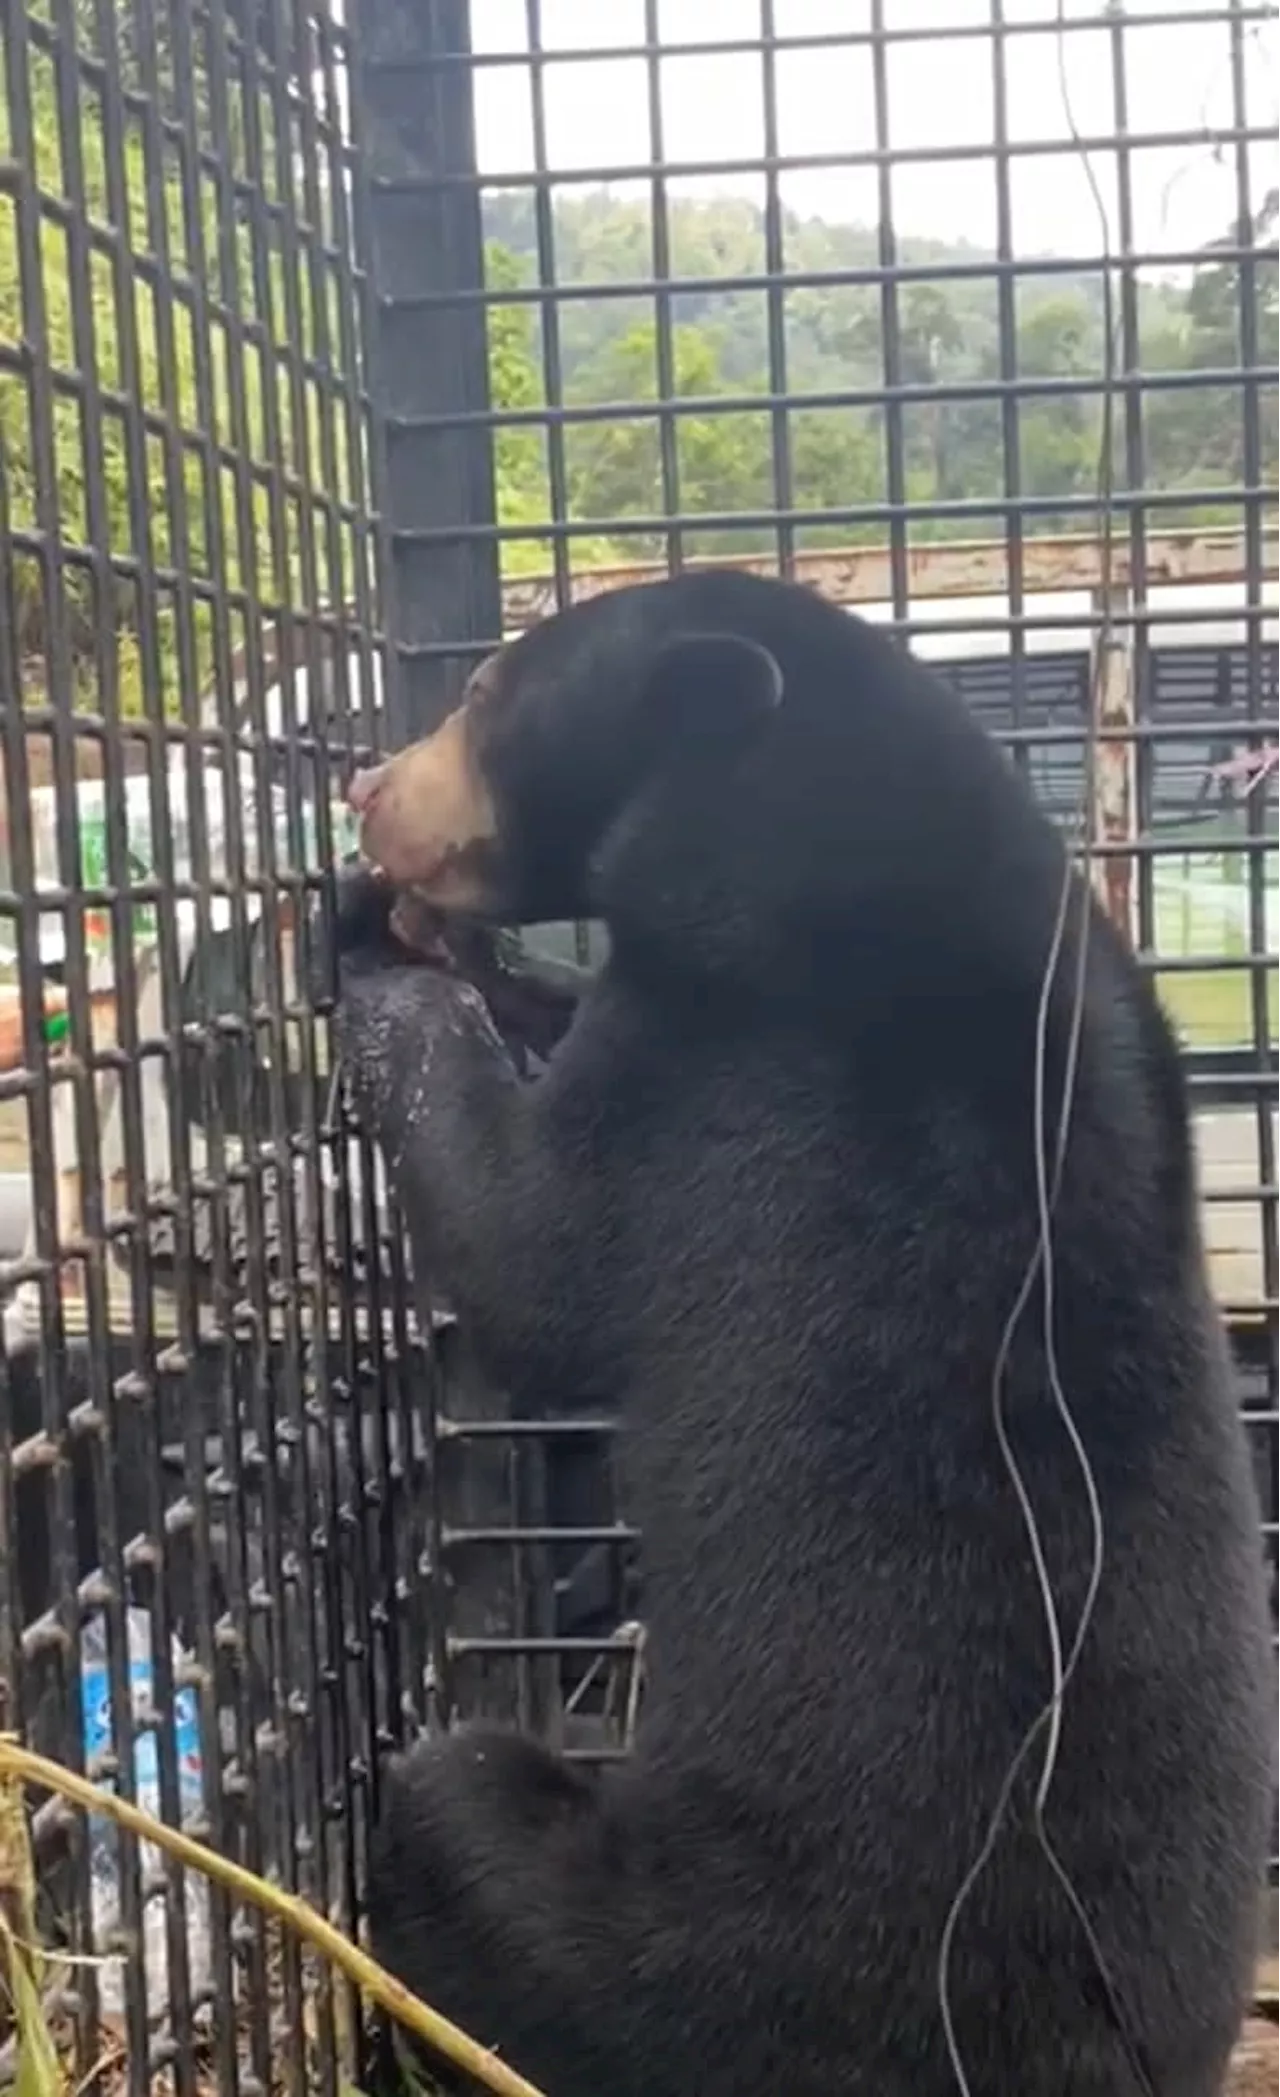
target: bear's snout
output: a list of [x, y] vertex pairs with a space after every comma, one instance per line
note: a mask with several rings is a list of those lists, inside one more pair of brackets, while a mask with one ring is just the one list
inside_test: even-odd
[[396, 883], [421, 887], [426, 901], [433, 906], [458, 911], [481, 910], [487, 903], [498, 824], [492, 797], [469, 744], [463, 710], [458, 709], [430, 735], [369, 766], [356, 770], [347, 785], [347, 800], [360, 822], [360, 846], [363, 856]]

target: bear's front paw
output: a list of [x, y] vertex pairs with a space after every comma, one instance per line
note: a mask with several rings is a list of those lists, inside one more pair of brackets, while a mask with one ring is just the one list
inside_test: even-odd
[[520, 1874], [532, 1847], [547, 1844], [549, 1853], [596, 1811], [597, 1793], [592, 1780], [535, 1741], [513, 1733], [477, 1725], [418, 1745], [384, 1769], [383, 1804], [371, 1862], [374, 1879], [400, 1881], [407, 1867], [421, 1889], [433, 1881], [438, 1892], [475, 1882], [476, 1876], [497, 1882], [513, 1867]]
[[416, 965], [343, 973], [336, 1019], [337, 1047], [358, 1114], [379, 1138], [398, 1138], [417, 1111], [430, 1085], [439, 1046], [466, 1034], [493, 1033], [484, 1002], [468, 984], [430, 966]]

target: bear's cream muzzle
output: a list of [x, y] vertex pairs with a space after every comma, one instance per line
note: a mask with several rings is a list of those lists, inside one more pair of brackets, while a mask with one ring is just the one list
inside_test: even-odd
[[373, 767], [357, 772], [348, 789], [348, 801], [361, 820], [360, 846], [363, 856], [392, 882], [417, 888], [425, 902], [444, 911], [480, 914], [490, 900], [485, 868], [494, 858], [498, 829], [494, 802], [476, 761], [468, 719], [474, 700], [470, 687], [464, 702], [434, 732]]

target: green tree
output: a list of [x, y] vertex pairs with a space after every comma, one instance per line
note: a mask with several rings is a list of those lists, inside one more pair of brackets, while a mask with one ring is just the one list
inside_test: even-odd
[[[871, 506], [883, 501], [884, 477], [883, 449], [878, 427], [879, 419], [859, 410], [800, 410], [790, 416], [790, 447], [794, 504], [799, 509], [854, 509], [863, 504]], [[883, 536], [882, 524], [859, 525], [844, 522], [806, 529], [808, 543], [856, 544], [879, 541]]]
[[[1207, 260], [1195, 270], [1187, 296], [1187, 361], [1190, 369], [1231, 371], [1243, 361], [1246, 344], [1245, 317], [1251, 312], [1255, 360], [1274, 371], [1277, 360], [1277, 268], [1274, 258], [1254, 262], [1247, 275], [1241, 263]], [[1194, 435], [1195, 478], [1223, 478], [1236, 484], [1245, 478], [1244, 419], [1238, 403], [1207, 392], [1189, 396], [1187, 420]], [[1274, 475], [1277, 440], [1277, 392], [1273, 383], [1260, 391], [1259, 402], [1264, 469]], [[1261, 246], [1275, 237], [1280, 200], [1272, 190], [1252, 225], [1245, 223], [1234, 237], [1240, 246]]]
[[[268, 614], [296, 602], [312, 559], [323, 599], [346, 602], [352, 590], [354, 537], [345, 530], [331, 571], [328, 530], [305, 491], [318, 484], [352, 502], [363, 435], [341, 419], [313, 375], [343, 339], [335, 281], [325, 293], [292, 260], [270, 212], [250, 226], [227, 201], [245, 177], [246, 87], [234, 84], [223, 184], [204, 165], [196, 185], [182, 182], [182, 128], [166, 130], [160, 167], [147, 164], [155, 134], [131, 122], [124, 136], [124, 203], [108, 185], [99, 104], [83, 91], [74, 136], [63, 136], [54, 59], [34, 48], [29, 78], [39, 189], [75, 206], [75, 155], [93, 219], [121, 218], [118, 260], [92, 252], [87, 320], [75, 320], [68, 235], [52, 213], [42, 213], [37, 264], [25, 255], [13, 198], [0, 198], [0, 338], [17, 354], [0, 378], [0, 439], [19, 550], [11, 568], [27, 685], [44, 696], [46, 611], [41, 563], [20, 548], [49, 517], [49, 492], [37, 512], [35, 455], [52, 446], [56, 523], [64, 542], [82, 546], [90, 531], [86, 487], [101, 486], [108, 550], [119, 558], [108, 611], [117, 653], [112, 676], [126, 711], [142, 704], [138, 604], [127, 568], [144, 555], [163, 571], [178, 566], [257, 598]], [[672, 270], [700, 287], [672, 293], [674, 395], [694, 408], [671, 424], [681, 512], [732, 515], [772, 507], [775, 416], [748, 404], [771, 384], [764, 292], [715, 288], [759, 270], [765, 257], [763, 214], [744, 198], [674, 198], [669, 204]], [[798, 398], [787, 419], [793, 502], [804, 510], [856, 511], [885, 499], [884, 408], [804, 406], [804, 392], [873, 396], [883, 384], [882, 296], [875, 285], [824, 281], [876, 263], [875, 230], [783, 215], [787, 267], [820, 280], [782, 290], [788, 378]], [[1186, 287], [1154, 280], [1139, 286], [1140, 369], [1224, 374], [1222, 384], [1151, 391], [1142, 405], [1147, 483], [1165, 489], [1239, 480], [1245, 467], [1240, 389], [1241, 296], [1252, 295], [1261, 362], [1276, 356], [1277, 268], [1268, 255], [1247, 270], [1210, 247]], [[1001, 374], [994, 277], [912, 278], [897, 295], [900, 376], [925, 396], [900, 408], [909, 500], [999, 499], [1004, 483], [1004, 420], [998, 400], [938, 397]], [[535, 414], [545, 403], [538, 306], [512, 295], [537, 280], [533, 203], [524, 193], [488, 200], [488, 388], [495, 408]], [[657, 402], [657, 344], [651, 300], [629, 296], [569, 300], [558, 314], [565, 401], [650, 408]], [[580, 520], [651, 516], [664, 509], [661, 423], [651, 412], [566, 426], [563, 439], [570, 516]], [[1095, 381], [1104, 364], [1098, 280], [1064, 275], [1019, 285], [1017, 363], [1020, 374]], [[646, 201], [588, 191], [557, 199], [554, 230], [560, 281], [633, 282], [652, 268], [652, 225]], [[1022, 401], [1017, 416], [1023, 489], [1049, 502], [1093, 491], [1100, 404], [1095, 390]], [[507, 572], [548, 568], [549, 440], [536, 422], [499, 428], [494, 445], [497, 516], [516, 535], [503, 546]], [[160, 621], [158, 679], [167, 708], [179, 705], [179, 660], [194, 660], [194, 689], [206, 690], [213, 666], [213, 617], [196, 591], [181, 652], [173, 608]], [[77, 697], [104, 704], [90, 584], [66, 571]], [[113, 34], [129, 77], [141, 64], [130, 12], [100, 0], [75, 0], [77, 33], [87, 51]], [[33, 429], [36, 399], [21, 367], [35, 336], [38, 302], [55, 383], [50, 429]], [[660, 551], [664, 536], [597, 533], [573, 540], [574, 565]], [[127, 442], [120, 341], [133, 328], [146, 455]], [[175, 273], [212, 294], [207, 315], [189, 288], [168, 294], [131, 260], [167, 248]], [[89, 457], [78, 375], [95, 369], [105, 400], [100, 451]], [[272, 147], [270, 85], [254, 122], [265, 127], [263, 178], [277, 204], [292, 163]], [[772, 541], [767, 529], [689, 533], [688, 550], [748, 551]], [[978, 251], [906, 239], [902, 262], [922, 271]], [[1276, 387], [1258, 385], [1265, 476], [1276, 473]], [[207, 147], [211, 97], [196, 47], [195, 123]], [[880, 537], [880, 530], [839, 523], [806, 535], [828, 543]], [[1276, 232], [1274, 195], [1247, 233], [1259, 246]], [[975, 530], [972, 519], [914, 524], [920, 537]], [[15, 156], [4, 125], [11, 101], [0, 69], [0, 158]], [[1079, 518], [1048, 510], [1031, 527], [1048, 531]], [[162, 101], [174, 54], [156, 46]], [[730, 393], [747, 399], [741, 410], [713, 407]]]
[[[715, 278], [749, 275], [764, 264], [764, 216], [744, 199], [674, 198], [668, 203], [673, 271], [706, 279], [707, 288], [673, 294], [677, 322], [711, 341], [718, 381], [737, 392], [763, 391], [768, 382], [765, 296], [755, 289], [716, 291]], [[999, 378], [1001, 367], [994, 275], [908, 281], [897, 296], [903, 379], [925, 389]], [[884, 381], [880, 292], [874, 285], [817, 283], [783, 288], [788, 378], [796, 392], [874, 392]], [[1004, 481], [1003, 416], [995, 400], [924, 399], [900, 411], [911, 499], [1000, 499]], [[1209, 253], [1190, 288], [1152, 279], [1138, 286], [1142, 372], [1232, 367], [1238, 360], [1238, 271]], [[1237, 385], [1152, 392], [1144, 400], [1147, 481], [1152, 487], [1175, 488], [1214, 469], [1219, 480], [1237, 472], [1242, 422]], [[1018, 369], [1024, 374], [1097, 379], [1104, 366], [1102, 291], [1096, 273], [1028, 279], [1018, 285]], [[649, 274], [652, 230], [645, 201], [589, 191], [557, 199], [555, 224], [558, 273], [563, 281], [633, 280]], [[1024, 486], [1044, 498], [1091, 493], [1098, 466], [1099, 400], [1095, 392], [1024, 401], [1018, 411]], [[635, 399], [637, 377], [655, 392], [642, 299], [575, 299], [562, 310], [560, 332], [567, 399], [599, 398], [600, 378], [623, 339], [640, 334], [647, 345], [625, 389], [603, 397]], [[818, 276], [865, 269], [879, 258], [874, 229], [784, 215], [783, 240], [789, 270]], [[614, 454], [614, 505], [633, 514], [649, 508], [657, 485], [653, 445], [598, 437], [590, 449]], [[533, 268], [536, 252], [532, 207], [526, 195], [489, 199], [490, 227]], [[877, 412], [849, 410], [872, 448], [842, 434], [842, 474], [860, 502], [865, 464], [874, 451], [879, 478], [869, 500], [885, 495]], [[807, 443], [804, 466], [793, 471], [797, 494], [823, 470], [823, 446], [839, 427], [833, 410], [802, 441], [800, 411], [792, 414], [792, 462]], [[728, 508], [748, 450], [756, 453], [756, 475], [767, 467], [768, 441], [740, 423], [737, 447], [728, 446], [721, 500], [712, 487], [708, 507]], [[958, 259], [982, 261], [979, 250], [906, 237], [898, 247], [903, 264], [920, 269]], [[1275, 342], [1276, 268], [1268, 259], [1253, 266], [1263, 360]], [[1274, 475], [1275, 387], [1260, 390], [1265, 472]], [[976, 529], [972, 521], [920, 520], [920, 536]], [[1046, 513], [1029, 528], [1051, 530], [1079, 523], [1078, 513]], [[1275, 225], [1270, 198], [1253, 231], [1260, 241]], [[626, 481], [625, 456], [635, 464], [635, 484]]]
[[[762, 413], [683, 415], [675, 423], [680, 509], [687, 513], [759, 509], [770, 501], [771, 471], [768, 417]], [[582, 424], [570, 430], [570, 492], [575, 513], [584, 518], [609, 518], [661, 513], [663, 506], [661, 443], [657, 418], [650, 415]], [[652, 400], [656, 394], [657, 349], [655, 324], [647, 320], [624, 335], [579, 376], [578, 398], [599, 403], [635, 404]], [[679, 400], [709, 399], [729, 391], [712, 335], [681, 325], [672, 330], [673, 397]], [[661, 542], [642, 536], [628, 539], [632, 554], [656, 552]], [[740, 534], [708, 536], [708, 544], [744, 545]]]
[[[544, 397], [541, 370], [535, 347], [536, 314], [528, 303], [494, 304], [487, 309], [489, 392], [493, 408], [519, 411], [539, 407]], [[499, 524], [517, 526], [544, 522], [549, 514], [549, 491], [545, 466], [545, 436], [536, 426], [510, 425], [497, 428], [494, 443], [496, 508]], [[486, 285], [497, 292], [519, 289], [527, 280], [526, 269], [510, 250], [493, 241], [486, 244]], [[546, 549], [514, 541], [519, 551], [515, 565], [541, 565]]]
[[[1017, 421], [1023, 493], [1038, 498], [1087, 494], [1096, 488], [1099, 475], [1100, 405], [1097, 393], [1064, 393], [1031, 398], [1020, 407]], [[1018, 370], [1022, 376], [1087, 380], [1099, 373], [1097, 332], [1090, 307], [1080, 295], [1064, 292], [1038, 304], [1022, 317], [1017, 344]], [[1052, 528], [1072, 528], [1070, 514], [1049, 521]]]
[[[536, 424], [497, 425], [494, 437], [495, 509], [498, 523], [521, 534], [502, 542], [501, 565], [505, 575], [544, 573], [551, 563], [550, 542], [537, 532], [552, 517], [545, 431]], [[489, 401], [494, 411], [535, 409], [545, 402], [543, 371], [538, 348], [536, 310], [527, 300], [492, 303], [486, 310]], [[529, 265], [500, 242], [490, 240], [485, 249], [486, 287], [495, 292], [512, 292], [529, 283]], [[577, 540], [574, 555], [577, 565], [607, 561], [612, 551], [604, 541]]]
[[[27, 78], [39, 189], [74, 206], [79, 183], [88, 215], [120, 236], [116, 264], [95, 246], [85, 263], [89, 294], [80, 320], [72, 296], [73, 254], [68, 235], [48, 212], [40, 212], [36, 256], [27, 262], [14, 201], [0, 199], [0, 339], [23, 354], [42, 331], [53, 384], [49, 428], [36, 427], [37, 396], [18, 372], [0, 373], [0, 430], [10, 524], [21, 536], [52, 524], [65, 545], [83, 548], [90, 537], [88, 485], [101, 493], [107, 552], [122, 562], [101, 585], [70, 564], [61, 580], [72, 651], [73, 704], [138, 713], [146, 690], [136, 589], [123, 570], [137, 559], [255, 595], [269, 613], [300, 601], [304, 538], [310, 536], [321, 596], [332, 604], [347, 601], [354, 579], [354, 545], [344, 532], [331, 566], [328, 535], [296, 491], [304, 470], [344, 501], [351, 500], [355, 436], [305, 371], [325, 331], [331, 344], [341, 340], [335, 313], [319, 309], [312, 287], [291, 277], [283, 246], [255, 249], [243, 225], [224, 236], [219, 190], [205, 181], [194, 206], [175, 155], [151, 168], [147, 135], [134, 125], [124, 133], [121, 199], [108, 179], [101, 104], [87, 93], [79, 96], [73, 133], [64, 128], [53, 61], [34, 51]], [[214, 668], [214, 626], [207, 596], [193, 594], [181, 637], [176, 594], [165, 590], [158, 616], [149, 687], [169, 714], [204, 698]], [[46, 579], [39, 561], [18, 553], [10, 565], [24, 687], [41, 704], [48, 695]], [[131, 258], [166, 251], [175, 277], [196, 282], [272, 344], [293, 341], [291, 362], [258, 348], [220, 318], [205, 320], [189, 290], [155, 290]], [[123, 394], [122, 338], [132, 335], [143, 436], [113, 404]], [[100, 444], [92, 445], [80, 402], [80, 376], [91, 371], [103, 395]], [[35, 461], [46, 446], [53, 453], [53, 481], [41, 498]], [[103, 588], [112, 648], [104, 660], [97, 639]], [[0, 51], [0, 129], [7, 121], [11, 92]], [[205, 327], [204, 392], [198, 382], [197, 327]], [[157, 432], [162, 424], [175, 434], [167, 447]]]

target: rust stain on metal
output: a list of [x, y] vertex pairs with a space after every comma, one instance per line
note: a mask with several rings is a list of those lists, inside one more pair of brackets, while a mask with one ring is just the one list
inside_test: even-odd
[[[1093, 805], [1089, 812], [1093, 841], [1108, 848], [1094, 862], [1095, 889], [1104, 908], [1128, 940], [1132, 938], [1133, 845], [1135, 834], [1134, 756], [1135, 700], [1131, 646], [1126, 631], [1112, 627], [1099, 632], [1092, 701], [1099, 738], [1095, 752]], [[1126, 608], [1126, 592], [1113, 586], [1110, 607], [1117, 614]], [[1095, 610], [1101, 615], [1106, 609], [1101, 593], [1095, 593]]]
[[[1009, 585], [1008, 548], [1002, 541], [952, 541], [909, 548], [908, 571], [913, 595], [923, 599], [1006, 595]], [[1160, 586], [1242, 582], [1247, 575], [1244, 537], [1233, 531], [1186, 531], [1151, 536], [1146, 545], [1147, 582]], [[793, 578], [840, 604], [887, 602], [892, 596], [890, 548], [881, 545], [795, 553], [792, 563]], [[1104, 585], [1104, 552], [1096, 536], [1077, 535], [1024, 541], [1021, 573], [1027, 593], [1096, 591]], [[517, 632], [554, 612], [557, 602], [555, 579], [549, 575], [514, 579], [503, 586], [504, 630]], [[669, 572], [664, 561], [650, 561], [591, 568], [571, 577], [571, 597], [576, 603], [630, 585], [661, 580]], [[714, 558], [685, 562], [686, 570], [727, 568], [770, 576], [781, 572], [776, 553]], [[1122, 590], [1130, 584], [1128, 547], [1116, 546], [1106, 563], [1113, 589]], [[1279, 541], [1269, 533], [1264, 544], [1264, 571], [1269, 580], [1277, 577]]]

